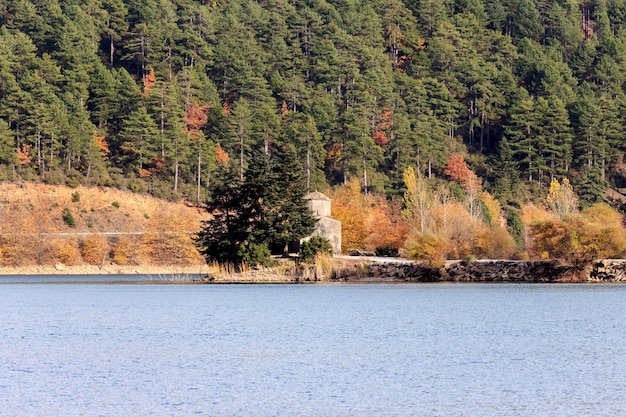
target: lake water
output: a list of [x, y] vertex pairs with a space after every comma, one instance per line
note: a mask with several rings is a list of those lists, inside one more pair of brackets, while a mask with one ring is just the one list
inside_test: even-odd
[[381, 285], [324, 284], [307, 285], [6, 284], [0, 284], [0, 416], [252, 416], [346, 416], [625, 416], [626, 408], [626, 285], [443, 284]]

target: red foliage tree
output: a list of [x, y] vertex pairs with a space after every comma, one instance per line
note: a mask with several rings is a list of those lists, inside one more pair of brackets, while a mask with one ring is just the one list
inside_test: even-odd
[[444, 174], [448, 176], [453, 180], [459, 182], [464, 189], [469, 192], [475, 192], [481, 189], [481, 181], [473, 171], [469, 169], [463, 157], [459, 153], [455, 153], [449, 156], [445, 169], [444, 167]]

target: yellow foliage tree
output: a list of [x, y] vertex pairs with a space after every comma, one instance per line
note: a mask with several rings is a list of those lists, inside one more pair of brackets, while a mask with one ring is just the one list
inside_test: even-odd
[[504, 226], [505, 222], [501, 214], [501, 207], [499, 203], [491, 194], [484, 190], [481, 195], [481, 200], [486, 208], [492, 225], [497, 225]]
[[122, 265], [131, 265], [137, 263], [137, 252], [138, 240], [134, 235], [122, 234], [117, 237], [111, 253], [111, 259], [115, 264]]
[[569, 215], [561, 219], [556, 216], [540, 218], [531, 222], [529, 226], [530, 232], [530, 241], [529, 250], [532, 257], [546, 259], [552, 258], [561, 259], [573, 264], [584, 264], [595, 259], [617, 257], [623, 256], [626, 245], [626, 241], [622, 224], [621, 215], [605, 204], [597, 204], [586, 209], [582, 213]]
[[95, 234], [82, 240], [81, 251], [83, 261], [91, 265], [102, 265], [105, 261], [109, 252], [109, 242], [105, 237], [99, 234]]
[[423, 233], [428, 231], [429, 214], [433, 204], [433, 197], [431, 189], [426, 179], [419, 173], [416, 174], [412, 167], [408, 167], [403, 174], [404, 182], [407, 190], [404, 194], [404, 200], [405, 208], [404, 215], [409, 221], [409, 227], [417, 228], [417, 233]]
[[199, 253], [192, 239], [193, 234], [200, 230], [200, 225], [198, 221], [181, 210], [170, 209], [158, 212], [150, 220], [147, 231], [144, 235], [141, 241], [142, 254], [148, 262], [156, 264], [170, 264], [175, 265], [202, 262], [203, 258]]
[[55, 261], [67, 265], [79, 265], [81, 262], [81, 256], [79, 248], [77, 239], [73, 238], [66, 239], [60, 239], [53, 242], [52, 246], [52, 250], [53, 256]]
[[561, 218], [562, 218], [575, 213], [578, 211], [578, 198], [571, 185], [568, 179], [565, 177], [561, 183], [555, 178], [551, 182], [550, 187], [546, 201], [551, 211]]
[[613, 258], [622, 257], [626, 248], [626, 241], [624, 228], [622, 226], [622, 216], [606, 204], [596, 204], [582, 211], [581, 216], [573, 217], [570, 221], [572, 231], [571, 258], [577, 262], [587, 262], [601, 258]]

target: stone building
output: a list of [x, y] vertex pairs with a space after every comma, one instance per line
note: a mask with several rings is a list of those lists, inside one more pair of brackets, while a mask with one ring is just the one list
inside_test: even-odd
[[333, 253], [336, 255], [341, 255], [341, 239], [342, 227], [341, 222], [331, 217], [331, 201], [327, 196], [322, 193], [315, 191], [304, 196], [304, 199], [308, 201], [308, 206], [312, 211], [314, 216], [318, 219], [315, 230], [312, 235], [326, 238], [330, 242], [333, 249]]

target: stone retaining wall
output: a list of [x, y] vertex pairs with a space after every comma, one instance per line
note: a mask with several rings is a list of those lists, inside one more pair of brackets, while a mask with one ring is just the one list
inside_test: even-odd
[[626, 281], [626, 260], [599, 260], [583, 267], [567, 265], [557, 261], [524, 261], [502, 260], [481, 260], [472, 262], [450, 262], [443, 266], [432, 266], [422, 263], [374, 262], [359, 264], [355, 264], [353, 268], [345, 268], [335, 272], [331, 280], [338, 281], [356, 281], [363, 282], [370, 281], [393, 282], [540, 282], [548, 283], [553, 282], [611, 282]]

